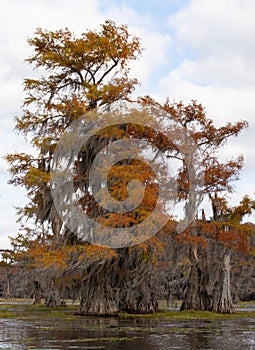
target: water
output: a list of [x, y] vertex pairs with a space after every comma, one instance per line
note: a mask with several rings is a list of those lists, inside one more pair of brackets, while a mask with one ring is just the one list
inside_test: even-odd
[[124, 350], [155, 350], [178, 349], [236, 350], [243, 349], [248, 350], [255, 349], [255, 318], [219, 320], [173, 320], [161, 318], [147, 318], [125, 319], [109, 318], [75, 317], [70, 313], [61, 318], [47, 315], [45, 313], [41, 316], [25, 315], [17, 318], [0, 318], [0, 349], [20, 350], [29, 349], [40, 350], [44, 349], [51, 350], [91, 349]]

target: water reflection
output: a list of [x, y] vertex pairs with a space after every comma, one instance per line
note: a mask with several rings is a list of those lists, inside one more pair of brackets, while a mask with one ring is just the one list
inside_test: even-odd
[[22, 350], [30, 348], [37, 350], [45, 349], [50, 350], [90, 349], [125, 350], [137, 349], [142, 350], [192, 349], [214, 350], [218, 349], [231, 350], [250, 350], [255, 348], [255, 319], [250, 318], [245, 320], [235, 319], [224, 321], [205, 321], [193, 320], [184, 322], [177, 320], [173, 321], [161, 319], [130, 319], [126, 320], [114, 318], [99, 318], [75, 317], [71, 316], [64, 319], [50, 316], [38, 317], [26, 317], [22, 320], [8, 319], [0, 319], [0, 349]]

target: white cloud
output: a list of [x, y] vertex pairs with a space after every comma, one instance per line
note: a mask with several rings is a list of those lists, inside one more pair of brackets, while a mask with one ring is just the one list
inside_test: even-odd
[[221, 153], [222, 157], [230, 158], [242, 153], [245, 158], [245, 164], [242, 176], [242, 180], [236, 183], [236, 191], [231, 201], [235, 205], [245, 193], [253, 195], [255, 191], [254, 180], [255, 171], [254, 152], [255, 112], [254, 102], [255, 94], [255, 72], [254, 68], [255, 50], [254, 40], [255, 36], [255, 2], [251, 0], [226, 0], [222, 1], [202, 0], [191, 0], [188, 5], [169, 18], [170, 29], [175, 33], [173, 38], [175, 51], [175, 55], [179, 56], [179, 61], [159, 83], [157, 97], [161, 100], [168, 96], [172, 99], [188, 102], [192, 99], [201, 102], [206, 109], [208, 116], [221, 125], [229, 121], [236, 121], [242, 119], [248, 120], [250, 125], [249, 129], [245, 131], [236, 139], [231, 140]]
[[193, 60], [185, 59], [177, 69], [183, 78], [199, 85], [209, 85], [212, 83], [227, 87], [232, 86], [238, 86], [238, 88], [253, 87], [255, 79], [255, 70], [248, 70], [247, 67], [252, 67], [254, 63], [252, 56], [245, 57], [238, 53], [234, 53], [231, 55], [223, 57], [219, 53], [218, 57], [215, 56], [199, 57]]
[[184, 8], [169, 18], [170, 26], [175, 32], [175, 40], [176, 50], [181, 52], [182, 58], [178, 65], [161, 80], [159, 86], [159, 95], [168, 95], [175, 98], [188, 100], [192, 98], [203, 102], [210, 114], [229, 119], [247, 118], [251, 121], [254, 120], [254, 106], [253, 102], [255, 94], [255, 72], [254, 68], [255, 48], [254, 42], [255, 32], [255, 2], [250, 0], [228, 0], [222, 1], [200, 0], [193, 0]]
[[254, 40], [255, 34], [255, 24], [254, 20], [255, 10], [255, 1], [235, 0], [216, 1], [206, 0], [193, 0], [185, 8], [169, 18], [170, 27], [175, 29], [177, 47], [179, 52], [185, 56], [188, 53], [193, 59], [187, 58], [179, 68], [182, 72], [184, 79], [195, 81], [200, 84], [208, 84], [212, 82], [222, 85], [231, 86], [236, 85], [242, 87], [253, 85], [255, 74], [253, 67], [255, 52]]
[[180, 49], [184, 45], [199, 55], [205, 56], [217, 54], [218, 55], [225, 55], [229, 53], [237, 52], [249, 55], [255, 52], [253, 43], [255, 32], [254, 24], [255, 2], [252, 0], [226, 0], [222, 1], [202, 0], [192, 0], [187, 6], [180, 11], [169, 18], [169, 22], [174, 28], [176, 32], [176, 37], [180, 45]]
[[202, 103], [206, 108], [209, 117], [214, 119], [217, 122], [232, 121], [240, 119], [250, 120], [250, 121], [254, 120], [255, 112], [253, 104], [255, 89], [251, 88], [244, 89], [237, 87], [227, 87], [217, 84], [205, 85], [201, 85], [184, 78], [182, 75], [182, 69], [177, 68], [172, 71], [164, 78], [159, 82], [158, 89], [158, 98], [162, 99], [168, 96], [172, 99], [188, 102], [192, 99], [196, 100]]
[[0, 24], [0, 50], [1, 54], [0, 61], [0, 76], [1, 92], [0, 97], [1, 111], [9, 109], [19, 109], [22, 99], [22, 82], [24, 78], [31, 75], [31, 68], [24, 63], [24, 59], [30, 56], [31, 50], [27, 43], [27, 39], [32, 36], [38, 27], [46, 28], [52, 30], [68, 27], [73, 31], [79, 34], [88, 28], [98, 28], [100, 23], [104, 21], [104, 18], [98, 10], [98, 1], [92, 0], [83, 1], [79, 0], [72, 3], [68, 1], [50, 0], [46, 0], [32, 1], [28, 0], [22, 1], [14, 0], [6, 1], [2, 8], [2, 14]]
[[13, 236], [13, 238], [17, 234], [19, 229], [19, 225], [16, 221], [17, 217], [16, 216], [16, 207], [24, 205], [24, 196], [25, 194], [23, 190], [10, 186], [6, 187], [7, 178], [6, 173], [4, 177], [1, 173], [0, 196], [0, 220], [1, 224], [0, 229], [0, 249], [8, 248], [9, 246], [8, 236]]

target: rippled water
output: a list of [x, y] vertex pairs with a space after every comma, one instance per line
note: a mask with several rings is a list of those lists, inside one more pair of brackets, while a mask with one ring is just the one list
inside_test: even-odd
[[241, 349], [248, 350], [255, 349], [255, 318], [220, 320], [191, 320], [185, 321], [164, 319], [144, 318], [131, 319], [103, 318], [75, 317], [71, 315], [60, 319], [54, 316], [30, 317], [24, 317], [24, 319], [0, 319], [0, 349], [20, 350], [27, 349], [41, 350], [42, 349], [54, 350], [59, 349], [63, 350], [72, 349], [102, 349], [113, 350], [117, 349], [128, 350], [155, 350], [178, 349], [237, 350]]

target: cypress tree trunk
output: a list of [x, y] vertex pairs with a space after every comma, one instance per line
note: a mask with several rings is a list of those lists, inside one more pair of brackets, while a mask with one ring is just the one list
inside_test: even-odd
[[197, 255], [197, 247], [190, 247], [190, 264], [191, 262], [190, 270], [188, 278], [186, 285], [186, 290], [182, 304], [180, 309], [181, 311], [186, 310], [194, 309], [195, 310], [199, 310], [200, 308], [199, 288], [201, 272], [199, 267], [199, 263]]
[[133, 314], [151, 314], [155, 313], [159, 311], [159, 306], [158, 299], [156, 295], [153, 291], [148, 280], [146, 280], [135, 288], [129, 292], [126, 296], [122, 301], [122, 311], [124, 311]]
[[145, 260], [141, 250], [139, 255], [136, 249], [123, 248], [118, 250], [118, 256], [113, 258], [109, 261], [98, 261], [92, 264], [84, 274], [87, 277], [81, 289], [81, 299], [79, 308], [75, 315], [85, 315], [112, 316], [117, 314], [122, 311], [133, 313], [154, 313], [158, 311], [159, 307], [157, 297], [153, 291], [154, 289], [152, 285], [151, 263]]
[[45, 298], [45, 305], [48, 307], [58, 307], [63, 306], [65, 305], [63, 301], [61, 300], [60, 295], [58, 290], [56, 289], [57, 290], [52, 290], [48, 292]]
[[230, 264], [230, 252], [225, 248], [214, 243], [208, 244], [207, 249], [201, 249], [197, 250], [197, 247], [191, 247], [190, 258], [191, 264], [189, 276], [186, 285], [186, 290], [183, 302], [181, 306], [181, 310], [188, 310], [215, 311], [221, 313], [234, 313], [235, 311], [231, 295], [230, 272], [231, 267]]
[[57, 307], [64, 306], [64, 304], [62, 300], [61, 299], [59, 287], [56, 284], [55, 278], [51, 278], [51, 281], [49, 281], [49, 285], [46, 279], [45, 281], [46, 285], [45, 292], [45, 305], [49, 307]]
[[124, 249], [121, 251], [122, 257], [120, 261], [119, 267], [122, 277], [118, 279], [118, 286], [120, 293], [120, 306], [121, 310], [130, 313], [143, 314], [154, 313], [159, 311], [158, 297], [155, 293], [155, 272], [151, 258], [153, 253], [150, 249], [146, 252], [138, 248], [134, 247], [130, 249]]
[[38, 281], [34, 281], [34, 290], [33, 294], [34, 300], [33, 304], [36, 305], [42, 304], [41, 303], [42, 294], [41, 289], [40, 282]]
[[89, 290], [83, 295], [81, 299], [79, 308], [75, 314], [78, 315], [83, 315], [106, 316], [116, 316], [119, 311], [119, 309], [116, 302], [114, 293], [112, 291], [110, 286], [103, 282], [99, 284], [95, 285], [95, 279], [90, 282]]
[[118, 300], [118, 292], [114, 285], [114, 274], [113, 276], [114, 267], [116, 263], [115, 258], [113, 258], [109, 261], [99, 261], [92, 264], [84, 273], [87, 278], [85, 279], [81, 288], [81, 298], [79, 308], [75, 314], [79, 315], [112, 316], [116, 315], [119, 311]]
[[180, 310], [210, 310], [211, 306], [211, 297], [209, 287], [209, 272], [207, 268], [206, 255], [207, 255], [205, 249], [198, 249], [196, 245], [190, 247], [190, 261], [191, 263], [189, 275], [186, 284], [186, 289], [183, 301]]
[[107, 316], [114, 316], [120, 311], [118, 307], [118, 303], [116, 290], [113, 289], [108, 281], [104, 280], [103, 276], [98, 276], [98, 278], [92, 278], [86, 283], [89, 285], [84, 286], [81, 299], [79, 308], [75, 314], [78, 315], [84, 315]]
[[216, 287], [213, 294], [212, 309], [214, 311], [221, 313], [235, 313], [235, 311], [231, 295], [230, 272], [231, 267], [230, 264], [230, 251], [223, 247], [222, 267], [219, 279], [216, 284]]

